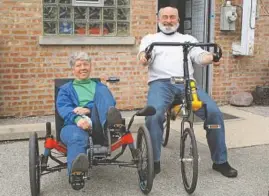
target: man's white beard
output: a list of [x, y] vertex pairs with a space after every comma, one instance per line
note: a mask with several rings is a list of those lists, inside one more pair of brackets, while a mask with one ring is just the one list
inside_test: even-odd
[[161, 31], [162, 32], [166, 34], [170, 34], [176, 32], [179, 26], [179, 23], [178, 23], [174, 26], [165, 26], [161, 23], [159, 21], [158, 25]]

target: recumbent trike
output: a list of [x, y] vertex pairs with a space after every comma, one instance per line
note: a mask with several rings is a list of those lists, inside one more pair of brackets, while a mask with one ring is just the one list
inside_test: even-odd
[[[199, 159], [197, 145], [193, 128], [193, 118], [191, 118], [192, 113], [204, 107], [205, 113], [207, 117], [206, 104], [200, 101], [197, 94], [196, 82], [190, 78], [189, 74], [188, 59], [188, 54], [190, 50], [194, 47], [214, 47], [214, 55], [213, 59], [216, 63], [222, 56], [222, 52], [221, 47], [214, 43], [194, 43], [186, 42], [182, 43], [178, 42], [154, 42], [146, 48], [146, 58], [148, 59], [152, 58], [152, 51], [154, 47], [166, 47], [170, 46], [183, 48], [183, 62], [184, 76], [175, 76], [170, 79], [172, 84], [184, 84], [184, 92], [180, 94], [176, 94], [173, 101], [171, 105], [169, 105], [166, 111], [165, 117], [163, 139], [162, 144], [164, 148], [168, 142], [170, 130], [170, 121], [175, 120], [178, 115], [181, 115], [182, 119], [181, 126], [180, 149], [181, 172], [184, 186], [185, 190], [190, 194], [194, 192], [196, 188], [198, 177], [198, 163]], [[220, 125], [208, 125], [207, 128], [210, 129], [219, 128]], [[188, 168], [188, 163], [191, 165]]]
[[[101, 133], [101, 143], [100, 140], [100, 136], [97, 140], [91, 133], [89, 136], [89, 145], [87, 149], [87, 154], [89, 161], [89, 171], [87, 175], [83, 177], [83, 184], [85, 179], [89, 179], [90, 169], [96, 165], [116, 165], [124, 167], [132, 167], [137, 168], [138, 173], [139, 187], [144, 194], [148, 194], [151, 190], [153, 185], [154, 173], [153, 151], [150, 137], [148, 129], [143, 125], [138, 128], [136, 143], [135, 143], [130, 129], [134, 120], [135, 116], [148, 116], [156, 114], [156, 109], [150, 106], [147, 106], [136, 112], [131, 118], [127, 127], [125, 125], [125, 119], [122, 119], [124, 123], [114, 125], [107, 128], [107, 130], [95, 130], [95, 133]], [[55, 119], [56, 137], [55, 139], [51, 132], [51, 122], [46, 122], [46, 132], [44, 146], [45, 149], [43, 154], [39, 155], [38, 137], [36, 132], [31, 135], [29, 139], [29, 169], [30, 181], [31, 195], [36, 196], [40, 195], [40, 178], [44, 175], [67, 168], [67, 163], [62, 161], [54, 155], [62, 155], [59, 157], [67, 156], [67, 150], [64, 144], [60, 140], [60, 132], [64, 124], [63, 120], [59, 115], [55, 106]], [[128, 145], [133, 159], [129, 162], [117, 160], [124, 152]], [[55, 100], [56, 100], [59, 87], [73, 79], [55, 79]], [[49, 159], [56, 162], [57, 166], [51, 166], [47, 163]], [[109, 82], [116, 82], [120, 79], [113, 77], [106, 81]], [[121, 148], [121, 151], [112, 157], [112, 152]], [[76, 184], [71, 186], [76, 190]]]

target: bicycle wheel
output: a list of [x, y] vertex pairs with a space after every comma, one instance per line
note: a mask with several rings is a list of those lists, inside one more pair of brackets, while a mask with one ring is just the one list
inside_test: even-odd
[[167, 145], [169, 137], [170, 131], [170, 124], [171, 118], [170, 111], [167, 111], [165, 115], [165, 121], [163, 125], [163, 135], [162, 146], [165, 147]]
[[41, 174], [40, 163], [39, 151], [37, 134], [36, 132], [32, 134], [29, 139], [29, 173], [30, 181], [31, 195], [34, 196], [39, 196], [40, 194], [40, 178]]
[[191, 128], [186, 128], [183, 133], [183, 134], [181, 138], [180, 148], [181, 166], [181, 170], [184, 187], [186, 191], [190, 194], [193, 193], [196, 187], [198, 178], [198, 154], [197, 145], [193, 129]]
[[139, 127], [137, 136], [137, 140], [136, 144], [138, 152], [138, 166], [137, 164], [138, 170], [139, 182], [139, 186], [141, 190], [144, 194], [148, 194], [151, 190], [153, 185], [154, 173], [154, 169], [153, 152], [151, 140], [149, 132], [147, 128], [144, 125]]

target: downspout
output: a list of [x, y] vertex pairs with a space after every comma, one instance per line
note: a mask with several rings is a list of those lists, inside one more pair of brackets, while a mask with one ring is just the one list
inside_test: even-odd
[[253, 55], [254, 51], [255, 24], [256, 14], [257, 0], [244, 0], [243, 3], [242, 25], [241, 32], [241, 42], [239, 43], [234, 42], [232, 45], [232, 51], [233, 55], [244, 55], [246, 56]]

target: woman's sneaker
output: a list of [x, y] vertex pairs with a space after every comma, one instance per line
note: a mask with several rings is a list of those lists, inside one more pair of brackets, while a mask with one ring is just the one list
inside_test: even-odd
[[89, 163], [88, 158], [86, 154], [80, 153], [75, 159], [72, 164], [71, 173], [69, 177], [69, 182], [74, 190], [79, 190], [83, 188], [85, 184], [85, 180], [84, 179], [88, 171], [89, 165]]
[[107, 125], [109, 129], [111, 126], [118, 125], [122, 125], [123, 123], [123, 119], [120, 112], [117, 108], [113, 107], [110, 107], [107, 114]]

